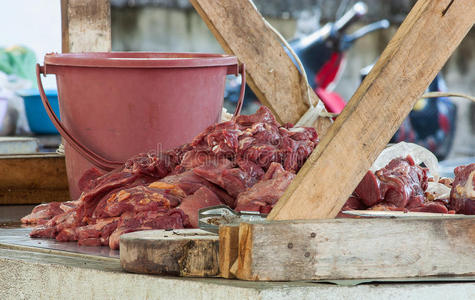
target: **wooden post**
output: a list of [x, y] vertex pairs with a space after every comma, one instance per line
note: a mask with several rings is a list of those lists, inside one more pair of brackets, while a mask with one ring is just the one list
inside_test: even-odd
[[110, 7], [109, 0], [61, 0], [62, 32], [62, 53], [73, 52], [106, 52], [111, 50], [111, 30]]
[[[235, 1], [231, 0], [189, 0], [195, 8], [223, 48], [229, 54], [236, 55], [240, 61], [246, 64], [247, 82], [262, 103], [271, 109], [281, 123], [296, 123], [307, 110], [307, 82], [303, 81], [299, 71], [285, 51], [276, 35], [267, 27], [263, 18], [250, 0]], [[328, 118], [319, 118], [317, 129], [320, 135], [324, 135], [331, 123]], [[319, 100], [315, 93], [310, 91], [311, 101], [316, 104]]]
[[474, 24], [475, 18], [475, 5], [473, 1], [435, 0], [419, 0], [413, 8], [395, 35], [386, 48], [375, 66], [355, 93], [349, 103], [309, 158], [283, 196], [270, 213], [268, 218], [272, 220], [309, 219], [319, 219], [335, 217], [377, 156], [383, 149], [421, 95]]

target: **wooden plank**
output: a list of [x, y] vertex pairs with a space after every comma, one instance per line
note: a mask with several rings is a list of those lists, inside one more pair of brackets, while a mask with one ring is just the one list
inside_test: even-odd
[[61, 0], [62, 30], [62, 53], [73, 52], [86, 52], [90, 51], [94, 52], [111, 51], [111, 31], [110, 8], [109, 0]]
[[37, 204], [56, 201], [63, 202], [71, 200], [68, 188], [62, 189], [20, 189], [16, 188], [14, 189], [0, 189], [0, 205], [23, 204]]
[[35, 189], [46, 188], [53, 189], [64, 188], [68, 189], [68, 184], [65, 163], [65, 159], [63, 155], [53, 154], [33, 154], [31, 155], [14, 155], [0, 156], [0, 189], [15, 188]]
[[35, 204], [44, 202], [59, 201], [70, 201], [64, 156], [55, 154], [33, 154], [31, 155], [4, 155], [0, 156], [0, 204]]
[[127, 271], [136, 273], [159, 274], [164, 274], [184, 276], [197, 276], [202, 277], [217, 276], [219, 272], [218, 256], [219, 238], [216, 234], [211, 233], [197, 229], [182, 229], [180, 230], [157, 230], [143, 231], [122, 235], [120, 238], [120, 259], [122, 267]]
[[[307, 89], [308, 83], [303, 81], [299, 71], [285, 51], [275, 34], [267, 27], [263, 18], [250, 0], [237, 1], [229, 0], [189, 0], [221, 45], [225, 52], [237, 56], [239, 60], [246, 65], [247, 82], [261, 102], [272, 110], [281, 123], [296, 123], [307, 110]], [[317, 129], [320, 135], [324, 135], [331, 123], [328, 118], [319, 118]], [[314, 104], [319, 101], [315, 93], [310, 91], [311, 98]]]
[[252, 271], [253, 253], [252, 254], [253, 246], [253, 227], [249, 226], [245, 223], [241, 223], [239, 227], [239, 231], [238, 238], [239, 236], [238, 247], [238, 252], [237, 261], [232, 267], [232, 272], [236, 277], [240, 279], [251, 280], [253, 277]]
[[370, 73], [352, 97], [349, 103], [304, 165], [283, 196], [270, 213], [268, 218], [272, 220], [295, 219], [318, 219], [335, 217], [377, 156], [388, 142], [423, 92], [473, 25], [475, 18], [475, 5], [469, 1], [457, 1], [445, 0], [441, 1], [419, 0], [409, 14], [391, 41]]
[[238, 252], [238, 243], [239, 225], [231, 225], [229, 226], [220, 226], [219, 231], [219, 252], [218, 257], [220, 273], [220, 276], [224, 278], [232, 278], [236, 277], [229, 271], [237, 258]]
[[475, 216], [458, 218], [392, 219], [343, 219], [270, 222], [266, 224], [241, 224], [240, 233], [237, 278], [247, 280], [266, 280], [277, 281], [300, 280], [337, 279], [387, 278], [431, 276], [471, 276], [475, 274]]

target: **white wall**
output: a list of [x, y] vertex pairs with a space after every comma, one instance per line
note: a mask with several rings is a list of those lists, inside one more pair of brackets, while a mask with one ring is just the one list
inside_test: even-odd
[[[0, 47], [8, 47], [14, 45], [23, 45], [27, 46], [35, 51], [38, 62], [43, 63], [44, 55], [49, 52], [61, 52], [61, 23], [60, 0], [0, 0]], [[44, 82], [47, 88], [55, 86], [55, 81], [53, 76], [48, 76]]]

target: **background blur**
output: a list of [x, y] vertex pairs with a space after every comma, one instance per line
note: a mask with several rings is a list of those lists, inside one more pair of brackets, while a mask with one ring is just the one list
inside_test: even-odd
[[[207, 52], [223, 53], [222, 49], [199, 16], [194, 10], [187, 0], [111, 0], [112, 36], [112, 50], [117, 51], [136, 51]], [[60, 0], [0, 0], [0, 47], [7, 47], [18, 44], [27, 46], [34, 50], [38, 61], [42, 62], [45, 52], [61, 51]], [[348, 62], [335, 90], [348, 100], [360, 83], [360, 69], [374, 62], [382, 51], [415, 2], [410, 0], [364, 0], [368, 7], [368, 13], [351, 31], [371, 22], [386, 18], [390, 21], [392, 27], [371, 34], [358, 41], [348, 54]], [[254, 0], [255, 4], [266, 19], [273, 25], [288, 39], [310, 33], [329, 21], [334, 21], [335, 17], [343, 15], [342, 7], [348, 6], [357, 1], [343, 0]], [[443, 69], [443, 73], [450, 91], [475, 95], [475, 32], [473, 28]], [[449, 157], [475, 156], [475, 105], [467, 100], [457, 98], [453, 100], [458, 106], [457, 132], [453, 149]], [[49, 87], [54, 87], [54, 78], [45, 83]]]

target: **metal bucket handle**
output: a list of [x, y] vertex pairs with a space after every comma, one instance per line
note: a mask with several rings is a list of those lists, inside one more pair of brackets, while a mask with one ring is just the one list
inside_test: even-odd
[[[39, 92], [44, 106], [49, 117], [58, 131], [65, 140], [78, 152], [91, 163], [101, 169], [106, 171], [110, 171], [122, 165], [124, 162], [120, 162], [108, 160], [99, 155], [77, 140], [65, 127], [56, 115], [51, 106], [44, 90], [40, 74], [46, 75], [45, 67], [38, 64], [36, 66], [36, 73]], [[239, 72], [242, 76], [240, 94], [236, 109], [233, 116], [233, 119], [239, 115], [243, 104], [246, 81], [245, 68], [244, 64], [241, 64], [239, 68]]]

